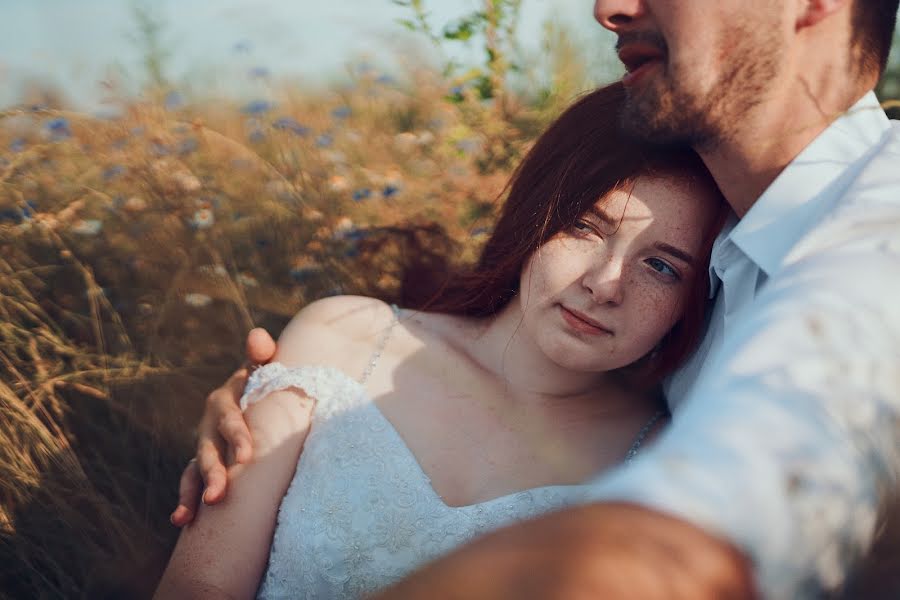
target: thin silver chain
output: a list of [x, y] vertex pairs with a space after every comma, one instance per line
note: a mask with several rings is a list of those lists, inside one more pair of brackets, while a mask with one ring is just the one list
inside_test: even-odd
[[658, 421], [669, 414], [666, 410], [660, 409], [644, 426], [638, 433], [634, 441], [625, 456], [624, 462], [627, 464], [632, 462], [639, 450], [643, 442]]
[[365, 383], [373, 371], [377, 361], [383, 352], [391, 336], [393, 330], [399, 319], [400, 308], [395, 304], [391, 304], [391, 308], [393, 312], [393, 316], [391, 324], [383, 333], [366, 367], [359, 380], [360, 384], [365, 384]]

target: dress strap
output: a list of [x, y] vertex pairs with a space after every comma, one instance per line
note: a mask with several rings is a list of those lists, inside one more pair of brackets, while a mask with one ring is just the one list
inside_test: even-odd
[[359, 379], [360, 384], [364, 384], [370, 376], [374, 369], [379, 358], [383, 352], [392, 334], [394, 327], [399, 321], [400, 308], [395, 304], [390, 304], [393, 314], [390, 326], [383, 332], [374, 351], [369, 360], [365, 369]]
[[624, 461], [627, 464], [631, 463], [636, 456], [644, 440], [659, 420], [669, 415], [668, 411], [664, 409], [659, 409], [637, 434], [631, 446], [625, 456]]

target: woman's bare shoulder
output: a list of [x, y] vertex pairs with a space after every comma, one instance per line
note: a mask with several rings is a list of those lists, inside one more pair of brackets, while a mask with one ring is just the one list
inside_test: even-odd
[[394, 320], [394, 312], [391, 306], [375, 298], [348, 295], [329, 297], [311, 303], [298, 312], [279, 337], [276, 360], [288, 364], [322, 364], [336, 367], [349, 372], [367, 361], [379, 339], [391, 327]]

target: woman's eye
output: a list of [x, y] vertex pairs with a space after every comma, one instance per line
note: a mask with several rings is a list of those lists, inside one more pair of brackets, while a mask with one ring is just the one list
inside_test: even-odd
[[658, 258], [649, 258], [646, 262], [654, 270], [667, 277], [675, 279], [679, 279], [680, 275], [673, 267], [663, 260]]
[[578, 220], [572, 225], [572, 229], [580, 234], [586, 234], [595, 233], [595, 229], [589, 222], [582, 220]]

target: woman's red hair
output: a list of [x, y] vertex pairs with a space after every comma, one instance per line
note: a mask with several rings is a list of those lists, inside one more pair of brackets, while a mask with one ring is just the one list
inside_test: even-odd
[[[619, 117], [625, 98], [625, 90], [619, 82], [586, 94], [565, 111], [539, 138], [513, 175], [507, 187], [508, 194], [492, 233], [475, 266], [447, 273], [432, 261], [420, 268], [413, 265], [407, 270], [400, 300], [406, 306], [424, 310], [476, 317], [486, 317], [501, 311], [518, 292], [520, 275], [529, 257], [552, 236], [571, 227], [580, 216], [612, 191], [628, 185], [641, 175], [674, 176], [698, 180], [713, 189], [717, 189], [707, 169], [692, 149], [680, 146], [653, 146], [630, 138], [621, 130]], [[706, 270], [700, 268], [692, 283], [684, 314], [663, 340], [652, 358], [647, 360], [650, 374], [656, 379], [676, 368], [693, 350], [705, 323], [709, 286]], [[704, 232], [701, 264], [707, 264], [712, 245], [727, 213], [723, 199], [713, 226]]]

